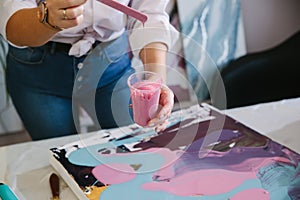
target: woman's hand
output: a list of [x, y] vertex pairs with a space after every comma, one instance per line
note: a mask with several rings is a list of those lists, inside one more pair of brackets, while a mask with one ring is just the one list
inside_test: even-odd
[[173, 92], [168, 86], [164, 85], [162, 85], [159, 102], [160, 108], [159, 112], [156, 118], [153, 119], [148, 122], [148, 126], [153, 127], [155, 127], [155, 131], [158, 132], [165, 130], [168, 124], [168, 119], [172, 111], [174, 104], [174, 96]]
[[[166, 73], [167, 69], [166, 65], [167, 47], [164, 43], [159, 42], [155, 42], [147, 45], [142, 49], [140, 53], [140, 57], [144, 65], [144, 69], [147, 71], [151, 71], [160, 74], [162, 78], [163, 83], [166, 83]], [[156, 132], [163, 131], [167, 126], [168, 122], [168, 118], [173, 108], [174, 104], [174, 95], [171, 89], [164, 84], [161, 89], [160, 97], [159, 102], [160, 108], [157, 117], [153, 119], [148, 122], [148, 126], [155, 127]]]
[[[7, 23], [6, 28], [6, 36], [9, 41], [15, 45], [20, 46], [29, 46], [33, 47], [40, 46], [44, 44], [50, 40], [59, 30], [49, 28], [49, 27], [44, 24], [40, 23], [41, 17], [42, 17], [41, 12], [42, 7], [36, 7], [34, 8], [27, 8], [21, 9], [15, 12], [10, 18]], [[83, 22], [84, 5], [87, 0], [74, 0], [70, 1], [58, 0], [46, 0], [46, 5], [48, 14], [47, 19], [48, 23], [59, 28], [63, 29], [73, 27]]]
[[53, 25], [57, 26], [61, 28], [68, 28], [76, 26], [80, 24], [84, 19], [83, 15], [84, 11], [84, 4], [87, 0], [83, 0], [63, 1], [51, 0], [47, 0], [47, 6], [49, 15], [48, 18], [49, 23]]

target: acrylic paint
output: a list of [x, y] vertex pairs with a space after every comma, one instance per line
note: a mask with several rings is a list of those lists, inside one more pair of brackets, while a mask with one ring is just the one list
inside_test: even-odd
[[131, 95], [132, 105], [134, 120], [138, 125], [142, 126], [146, 126], [149, 120], [153, 119], [156, 115], [158, 110], [158, 105], [160, 93], [160, 89], [161, 85], [160, 83], [145, 81], [141, 82], [138, 82], [133, 85], [131, 89]]

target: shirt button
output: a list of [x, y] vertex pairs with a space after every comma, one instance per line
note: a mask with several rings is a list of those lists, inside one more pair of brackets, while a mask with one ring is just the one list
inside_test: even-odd
[[81, 69], [83, 67], [83, 63], [79, 63], [77, 66], [78, 69]]
[[84, 77], [80, 76], [77, 78], [77, 81], [81, 82], [83, 78]]

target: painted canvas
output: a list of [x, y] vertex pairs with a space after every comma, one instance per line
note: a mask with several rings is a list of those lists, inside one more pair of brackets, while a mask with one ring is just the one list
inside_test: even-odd
[[214, 200], [226, 199], [235, 200], [263, 200], [300, 199], [300, 155], [286, 147], [257, 132], [218, 110], [206, 104], [192, 106], [187, 109], [174, 112], [170, 118], [169, 128], [160, 133], [156, 133], [151, 129], [145, 129], [134, 125], [117, 129], [103, 130], [95, 133], [92, 137], [59, 147], [50, 149], [50, 160], [52, 165], [80, 199], [128, 199], [132, 200], [149, 199], [160, 199], [177, 200], [181, 199]]

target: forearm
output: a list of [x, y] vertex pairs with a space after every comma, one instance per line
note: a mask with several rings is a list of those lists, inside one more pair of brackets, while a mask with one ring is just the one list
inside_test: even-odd
[[[77, 0], [67, 1], [47, 0], [47, 4], [39, 4], [40, 8], [36, 8], [22, 9], [13, 14], [9, 20], [6, 26], [6, 35], [8, 40], [14, 44], [21, 46], [38, 46], [42, 45], [48, 41], [60, 30], [73, 27], [78, 25], [83, 22], [84, 18], [83, 16], [84, 8], [84, 4], [87, 0]], [[38, 16], [38, 11], [42, 15]], [[43, 23], [39, 22], [43, 20]]]
[[38, 12], [38, 8], [32, 8], [28, 9], [23, 9], [18, 11], [14, 14], [12, 16], [9, 20], [6, 27], [6, 31], [7, 39], [12, 43], [19, 46], [38, 46], [42, 45], [48, 41], [58, 31], [51, 29], [47, 27], [43, 24], [39, 22], [37, 14]]
[[157, 72], [158, 73], [162, 75], [163, 81], [165, 85], [166, 81], [166, 61], [167, 51], [167, 47], [165, 44], [161, 43], [152, 43], [147, 45], [141, 50], [140, 55], [140, 57], [144, 65], [144, 69], [147, 71]]
[[168, 117], [172, 111], [174, 103], [174, 95], [171, 89], [166, 86], [166, 73], [167, 69], [166, 64], [167, 50], [167, 46], [163, 43], [150, 43], [143, 48], [140, 53], [140, 57], [144, 65], [145, 70], [149, 71], [156, 72], [162, 75], [164, 84], [161, 88], [160, 98], [159, 103], [161, 107], [157, 115], [157, 117], [149, 121], [148, 124], [150, 127], [155, 126], [155, 131], [159, 132], [163, 130], [167, 127], [168, 123]]

